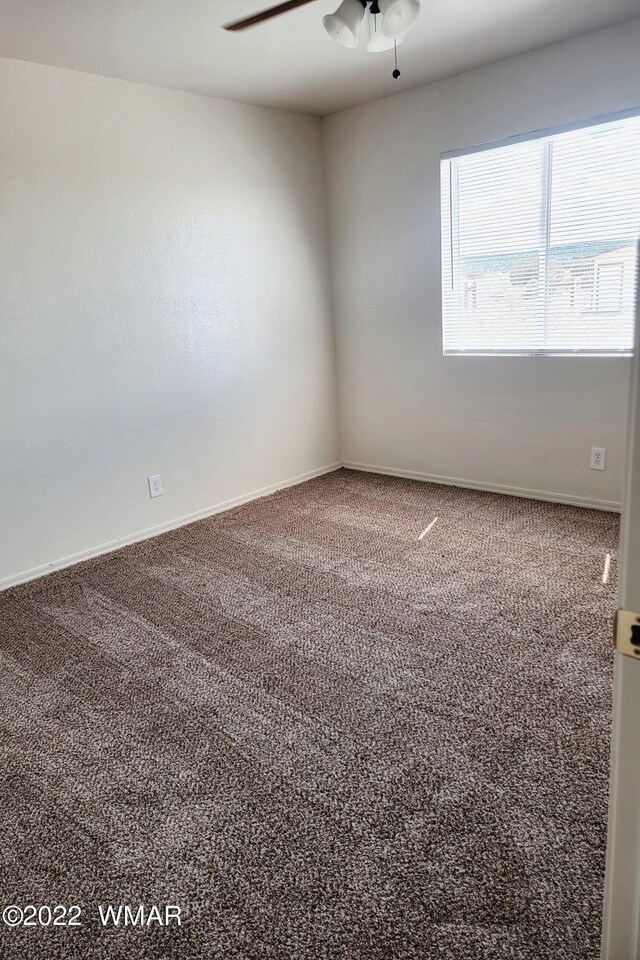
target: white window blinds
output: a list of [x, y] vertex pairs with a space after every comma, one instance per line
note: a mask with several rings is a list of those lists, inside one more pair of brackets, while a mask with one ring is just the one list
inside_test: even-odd
[[640, 116], [631, 116], [550, 135], [537, 136], [498, 146], [444, 156], [441, 163], [443, 322], [443, 349], [445, 354], [614, 354], [630, 352], [633, 340], [637, 245], [640, 228]]

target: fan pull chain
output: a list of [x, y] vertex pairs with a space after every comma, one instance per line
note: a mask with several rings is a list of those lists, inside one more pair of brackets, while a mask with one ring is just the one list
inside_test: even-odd
[[401, 74], [397, 64], [397, 41], [398, 40], [394, 39], [394, 56], [395, 68], [392, 73], [393, 79], [398, 79]]

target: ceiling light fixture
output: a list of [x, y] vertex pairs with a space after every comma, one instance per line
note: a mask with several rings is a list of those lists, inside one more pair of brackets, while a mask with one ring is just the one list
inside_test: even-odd
[[393, 50], [395, 45], [402, 42], [405, 38], [404, 35], [396, 40], [385, 35], [382, 29], [382, 19], [380, 15], [374, 14], [368, 11], [365, 18], [367, 29], [367, 42], [366, 47], [367, 51], [372, 53], [383, 52]]
[[324, 16], [322, 21], [325, 29], [331, 37], [344, 46], [350, 48], [354, 48], [358, 45], [357, 28], [363, 20], [366, 8], [360, 0], [342, 0], [341, 4], [333, 14]]
[[[396, 80], [400, 75], [397, 63], [397, 45], [403, 41], [420, 13], [420, 0], [343, 0], [334, 13], [323, 17], [323, 25], [330, 36], [347, 48], [355, 48], [358, 44], [357, 30], [366, 18], [367, 39], [366, 48], [369, 52], [381, 52], [393, 49], [395, 65], [392, 75]], [[226, 25], [224, 29], [231, 31], [241, 31], [279, 16], [307, 4], [313, 0], [285, 0], [280, 3], [258, 13]]]
[[323, 17], [323, 24], [329, 35], [346, 47], [352, 48], [358, 46], [357, 29], [366, 17], [367, 35], [366, 49], [370, 52], [382, 52], [393, 49], [395, 56], [395, 68], [392, 75], [396, 80], [401, 74], [397, 67], [396, 45], [402, 42], [418, 17], [420, 10], [419, 0], [343, 0], [335, 13]]

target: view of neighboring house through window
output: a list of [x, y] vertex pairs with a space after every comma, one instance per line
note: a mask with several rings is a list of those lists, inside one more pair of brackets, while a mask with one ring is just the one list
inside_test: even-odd
[[637, 245], [640, 228], [640, 115], [599, 122], [553, 134], [534, 135], [500, 144], [444, 155], [441, 162], [443, 321], [443, 350], [445, 354], [621, 354], [630, 352], [633, 340]]

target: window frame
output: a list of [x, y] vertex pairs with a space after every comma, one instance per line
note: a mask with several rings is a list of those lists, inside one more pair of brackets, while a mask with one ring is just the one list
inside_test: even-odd
[[[465, 148], [460, 148], [444, 151], [440, 155], [440, 214], [445, 214], [442, 191], [443, 175], [443, 164], [454, 159], [535, 140], [539, 140], [574, 131], [592, 128], [613, 122], [640, 117], [640, 106], [628, 109], [560, 125], [535, 130]], [[590, 358], [627, 358], [633, 355], [633, 348], [609, 349], [530, 349], [523, 348], [478, 350], [474, 349], [445, 349], [444, 331], [445, 311], [445, 285], [448, 279], [445, 275], [444, 236], [443, 222], [441, 225], [441, 246], [440, 269], [441, 291], [441, 315], [440, 332], [442, 340], [442, 357], [538, 357], [557, 358], [561, 357]], [[459, 224], [454, 223], [453, 212], [458, 199], [453, 164], [448, 163], [449, 180], [448, 201], [449, 229], [448, 233], [449, 245], [450, 281], [453, 289], [455, 282], [454, 272], [455, 252]], [[640, 298], [640, 252], [636, 264], [636, 296]], [[551, 158], [548, 154], [545, 163], [547, 190]], [[607, 311], [598, 311], [594, 302], [593, 314]], [[596, 295], [594, 279], [594, 300]]]

